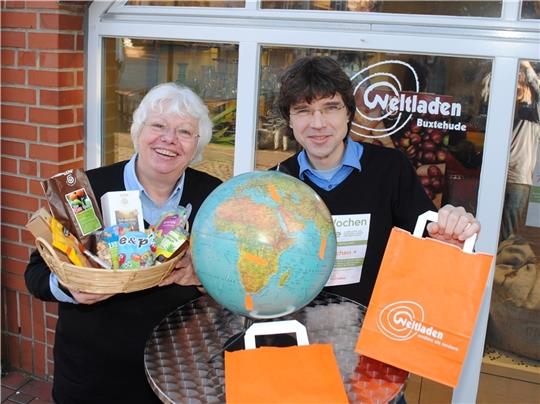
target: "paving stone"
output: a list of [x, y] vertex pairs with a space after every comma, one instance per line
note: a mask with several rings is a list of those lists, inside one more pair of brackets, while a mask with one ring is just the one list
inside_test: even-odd
[[20, 392], [34, 396], [40, 398], [44, 400], [53, 401], [51, 391], [52, 393], [52, 387], [51, 383], [46, 382], [37, 380], [31, 380], [19, 389]]
[[2, 401], [0, 402], [4, 403], [9, 397], [10, 396], [15, 393], [16, 390], [3, 386], [1, 388], [1, 396], [0, 396]]
[[9, 397], [7, 402], [13, 402], [19, 404], [26, 404], [30, 402], [35, 398], [34, 396], [17, 391]]
[[27, 376], [17, 372], [9, 372], [7, 375], [1, 378], [1, 384], [2, 386], [10, 388], [14, 390], [18, 390], [22, 386], [32, 379]]

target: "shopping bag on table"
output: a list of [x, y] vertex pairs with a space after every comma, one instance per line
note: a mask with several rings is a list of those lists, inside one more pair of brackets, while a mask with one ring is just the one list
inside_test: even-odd
[[[334, 353], [330, 344], [300, 345], [300, 338], [299, 345], [288, 347], [262, 347], [231, 352], [225, 351], [225, 380], [226, 400], [227, 404], [298, 403], [341, 403], [346, 404], [348, 401]], [[307, 342], [307, 333], [305, 340]]]
[[373, 292], [356, 346], [356, 352], [452, 387], [457, 385], [462, 367], [474, 328], [489, 274], [493, 257], [487, 254], [472, 253], [475, 235], [466, 241], [463, 250], [453, 245], [429, 238], [421, 238], [427, 220], [437, 220], [436, 212], [427, 212], [419, 217], [413, 236], [407, 231], [396, 228], [392, 229]]

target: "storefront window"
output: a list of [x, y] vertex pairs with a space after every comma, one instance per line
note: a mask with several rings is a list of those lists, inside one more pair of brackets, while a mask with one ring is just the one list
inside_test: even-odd
[[232, 8], [243, 8], [245, 5], [245, 1], [241, 0], [172, 0], [158, 0], [154, 1], [150, 0], [131, 0], [126, 3], [126, 5], [131, 6], [163, 6], [190, 7], [209, 7]]
[[318, 0], [308, 1], [280, 0], [276, 1], [270, 0], [262, 0], [262, 8], [275, 9], [327, 10], [338, 11], [373, 12], [389, 13], [464, 16], [491, 17], [500, 17], [502, 5], [502, 1], [494, 1], [490, 0], [482, 1], [445, 1], [435, 0], [415, 1], [369, 0]]
[[523, 0], [522, 2], [521, 17], [523, 19], [540, 19], [540, 0]]
[[493, 288], [487, 338], [488, 347], [507, 351], [527, 359], [540, 360], [540, 346], [538, 338], [540, 334], [540, 267], [537, 260], [540, 255], [540, 154], [540, 61], [522, 60], [520, 66], [514, 116], [514, 122], [509, 155], [508, 172]]
[[177, 42], [124, 38], [105, 38], [104, 43], [105, 54], [104, 89], [105, 99], [103, 104], [104, 124], [104, 165], [130, 158], [133, 152], [130, 133], [133, 112], [145, 94], [155, 85], [165, 82], [174, 82], [188, 86], [203, 98], [210, 111], [214, 127], [212, 140], [205, 150], [202, 161], [192, 166], [224, 179], [232, 177], [235, 135], [237, 72], [238, 49], [237, 45]]
[[299, 150], [285, 123], [279, 116], [275, 103], [277, 92], [276, 80], [285, 67], [300, 57], [308, 55], [329, 55], [335, 58], [352, 79], [358, 104], [350, 135], [356, 141], [373, 143], [398, 149], [405, 153], [416, 169], [427, 193], [439, 207], [446, 203], [463, 206], [470, 212], [476, 212], [477, 195], [483, 150], [489, 91], [485, 90], [485, 77], [491, 72], [491, 61], [483, 59], [435, 56], [325, 50], [319, 49], [300, 49], [265, 47], [262, 52], [258, 132], [257, 168], [262, 169], [275, 164]]

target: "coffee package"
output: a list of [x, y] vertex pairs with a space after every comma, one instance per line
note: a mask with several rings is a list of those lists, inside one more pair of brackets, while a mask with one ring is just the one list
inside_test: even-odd
[[99, 206], [97, 202], [88, 179], [84, 171], [77, 169], [71, 169], [61, 173], [57, 174], [41, 183], [52, 213], [55, 219], [59, 221], [62, 225], [78, 238], [79, 240], [87, 249], [92, 250], [92, 245], [94, 239], [92, 233], [102, 228], [102, 218]]

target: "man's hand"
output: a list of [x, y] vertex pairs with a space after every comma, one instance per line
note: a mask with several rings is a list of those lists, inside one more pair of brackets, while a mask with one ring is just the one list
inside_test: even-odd
[[86, 304], [90, 305], [107, 299], [113, 296], [115, 294], [103, 294], [89, 293], [78, 291], [74, 289], [68, 289], [73, 297], [78, 303], [82, 304]]
[[174, 283], [185, 286], [200, 286], [201, 282], [196, 275], [192, 264], [190, 251], [188, 250], [184, 256], [176, 263], [175, 267], [171, 273], [158, 285], [161, 286], [165, 286]]
[[427, 230], [430, 236], [430, 237], [462, 247], [465, 240], [474, 234], [480, 232], [480, 224], [471, 213], [466, 212], [463, 207], [455, 207], [448, 204], [441, 208], [438, 212], [438, 218], [437, 222], [432, 222], [427, 225]]

